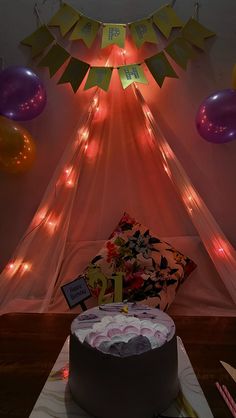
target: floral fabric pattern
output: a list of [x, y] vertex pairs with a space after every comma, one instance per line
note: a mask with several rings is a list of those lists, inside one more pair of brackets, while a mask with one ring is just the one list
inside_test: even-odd
[[[166, 242], [162, 241], [156, 237], [145, 227], [132, 218], [125, 212], [118, 225], [104, 246], [97, 255], [91, 262], [89, 268], [97, 268], [106, 278], [110, 278], [116, 273], [123, 272], [123, 300], [132, 301], [142, 301], [150, 306], [159, 308], [166, 311], [174, 299], [177, 291], [179, 287], [193, 270], [196, 268], [196, 264], [189, 258], [181, 253]], [[106, 294], [111, 294], [114, 290], [114, 282], [110, 280], [110, 285], [107, 290]], [[97, 296], [99, 289], [91, 289], [93, 294]], [[84, 274], [86, 278], [86, 269]]]

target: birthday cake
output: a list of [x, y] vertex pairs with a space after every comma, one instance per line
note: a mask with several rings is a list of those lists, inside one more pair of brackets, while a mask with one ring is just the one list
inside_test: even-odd
[[75, 401], [86, 411], [94, 417], [105, 418], [150, 418], [164, 411], [176, 397], [179, 389], [178, 381], [177, 346], [174, 322], [167, 314], [157, 309], [133, 303], [113, 303], [90, 309], [80, 315], [72, 322], [70, 339], [69, 378], [69, 387]]

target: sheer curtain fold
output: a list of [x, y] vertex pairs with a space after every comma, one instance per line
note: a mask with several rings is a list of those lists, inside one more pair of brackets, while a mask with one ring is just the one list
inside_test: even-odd
[[[0, 276], [0, 289], [1, 311], [47, 311], [52, 304], [62, 309], [60, 286], [74, 277], [90, 261], [88, 247], [93, 255], [112, 232], [123, 212], [127, 212], [160, 236], [186, 236], [199, 234], [232, 300], [236, 302], [236, 265], [235, 252], [198, 194], [153, 117], [139, 89], [135, 88], [121, 89], [118, 73], [114, 72], [108, 93], [96, 91], [92, 93], [90, 108], [86, 111], [65, 151], [28, 230], [17, 248], [11, 261]], [[73, 268], [70, 268], [70, 254], [73, 254]], [[78, 254], [73, 249], [78, 248]]]

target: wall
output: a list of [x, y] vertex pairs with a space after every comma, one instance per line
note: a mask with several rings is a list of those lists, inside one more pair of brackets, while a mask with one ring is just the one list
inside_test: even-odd
[[[176, 154], [185, 167], [187, 172], [221, 227], [234, 246], [236, 246], [236, 227], [235, 216], [236, 196], [235, 191], [236, 142], [220, 145], [211, 144], [200, 138], [195, 129], [194, 120], [198, 106], [203, 99], [214, 91], [230, 87], [232, 67], [236, 61], [235, 49], [236, 39], [235, 23], [236, 19], [236, 0], [210, 0], [201, 3], [200, 14], [200, 22], [217, 33], [217, 38], [207, 41], [207, 54], [197, 54], [196, 58], [189, 64], [187, 72], [177, 69], [180, 79], [167, 81], [161, 90], [151, 79], [149, 88], [145, 86], [142, 90]], [[74, 95], [69, 87], [56, 85], [57, 76], [50, 80], [46, 69], [39, 69], [30, 61], [28, 48], [19, 45], [19, 41], [34, 31], [38, 22], [33, 10], [35, 2], [25, 0], [0, 0], [0, 54], [4, 59], [5, 67], [12, 65], [23, 65], [32, 67], [43, 81], [47, 89], [48, 101], [45, 111], [34, 120], [22, 123], [33, 135], [37, 148], [37, 158], [34, 166], [27, 174], [15, 176], [0, 172], [0, 265], [4, 266], [22, 236], [38, 206], [45, 189], [66, 145], [72, 136], [80, 114], [86, 110], [89, 93]], [[46, 22], [57, 11], [60, 2], [52, 0], [45, 1], [41, 0], [38, 4], [43, 18]], [[175, 9], [183, 19], [189, 18], [193, 13], [194, 0], [176, 0]], [[84, 1], [68, 0], [69, 5], [77, 6]], [[86, 56], [86, 48], [81, 46], [80, 57]]]

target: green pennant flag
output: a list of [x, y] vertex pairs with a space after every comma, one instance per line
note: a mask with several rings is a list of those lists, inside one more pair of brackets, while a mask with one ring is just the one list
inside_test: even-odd
[[109, 87], [112, 74], [113, 68], [109, 67], [92, 67], [89, 72], [84, 89], [85, 90], [87, 90], [95, 86], [99, 87], [105, 91], [107, 91]]
[[168, 39], [173, 28], [183, 27], [183, 23], [176, 14], [172, 7], [170, 5], [166, 5], [159, 9], [153, 16], [153, 20], [155, 24], [161, 32]]
[[101, 25], [97, 22], [82, 16], [76, 25], [69, 39], [74, 41], [77, 40], [82, 39], [89, 49], [91, 47], [96, 37], [98, 31]]
[[70, 55], [65, 49], [60, 46], [60, 45], [57, 44], [52, 46], [52, 47], [48, 52], [38, 64], [39, 67], [48, 67], [49, 69], [50, 77], [52, 77], [59, 69], [68, 58]]
[[194, 56], [194, 52], [192, 46], [183, 38], [179, 37], [175, 39], [165, 48], [165, 50], [170, 56], [178, 65], [184, 69], [186, 69], [188, 61]]
[[145, 76], [142, 67], [138, 64], [130, 64], [132, 65], [127, 65], [119, 67], [118, 70], [119, 75], [123, 88], [124, 89], [125, 89], [130, 85], [133, 83], [137, 83], [148, 84], [148, 81]]
[[145, 42], [149, 42], [157, 44], [158, 42], [157, 36], [152, 24], [152, 22], [148, 20], [141, 20], [143, 21], [136, 22], [131, 24], [130, 26], [131, 34], [136, 45], [139, 49]]
[[102, 46], [100, 47], [104, 48], [110, 45], [115, 44], [119, 46], [120, 48], [124, 48], [125, 43], [126, 31], [126, 27], [122, 25], [114, 24], [105, 24], [103, 28], [102, 39]]
[[204, 40], [210, 37], [215, 36], [215, 33], [209, 30], [202, 25], [197, 21], [196, 20], [191, 18], [184, 26], [181, 31], [182, 36], [189, 42], [193, 45], [203, 50], [204, 50]]
[[89, 64], [88, 64], [73, 57], [71, 57], [71, 58], [68, 65], [65, 70], [62, 76], [58, 82], [58, 84], [70, 83], [75, 94], [82, 82], [89, 68]]
[[53, 36], [46, 26], [44, 25], [40, 27], [34, 32], [23, 40], [22, 39], [21, 44], [26, 45], [31, 47], [31, 57], [33, 58], [38, 55], [51, 44], [55, 40]]
[[70, 6], [64, 3], [56, 14], [53, 16], [48, 25], [51, 26], [58, 26], [60, 29], [62, 36], [66, 35], [79, 19], [80, 16], [79, 13]]
[[178, 78], [178, 77], [174, 70], [165, 56], [164, 52], [162, 52], [149, 58], [145, 60], [145, 62], [151, 73], [157, 82], [160, 87], [161, 87], [166, 77], [169, 77]]

